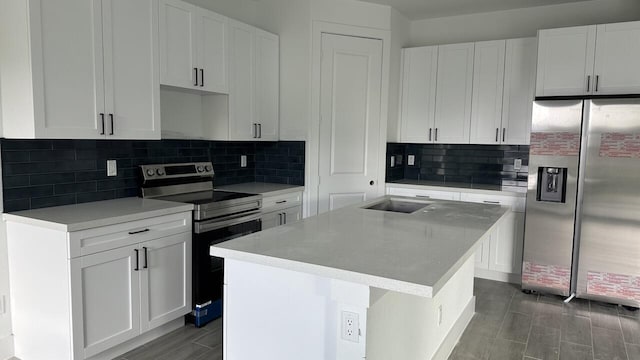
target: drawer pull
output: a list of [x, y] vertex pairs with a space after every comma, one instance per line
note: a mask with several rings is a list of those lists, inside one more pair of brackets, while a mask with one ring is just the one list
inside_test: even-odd
[[499, 205], [501, 203], [498, 201], [489, 201], [485, 200], [484, 202], [483, 200], [483, 203], [490, 204], [495, 204]]
[[279, 201], [276, 201], [276, 204], [282, 204], [287, 202], [287, 200], [283, 200]]
[[425, 195], [415, 195], [415, 197], [420, 198], [424, 198], [429, 199], [432, 197]]
[[151, 230], [147, 228], [148, 229], [146, 229], [135, 231], [127, 232], [131, 235], [143, 233], [148, 232]]

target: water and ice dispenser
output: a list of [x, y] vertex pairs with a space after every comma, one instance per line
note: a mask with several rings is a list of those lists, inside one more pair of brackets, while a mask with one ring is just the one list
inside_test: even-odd
[[553, 167], [539, 167], [538, 172], [538, 177], [537, 200], [545, 202], [553, 202], [564, 203], [566, 199], [566, 190], [567, 168]]

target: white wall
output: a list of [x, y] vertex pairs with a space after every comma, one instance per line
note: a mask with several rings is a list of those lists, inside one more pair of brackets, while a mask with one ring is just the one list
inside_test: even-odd
[[262, 15], [259, 10], [259, 6], [260, 2], [255, 0], [183, 0], [187, 2], [215, 12], [220, 14], [257, 27], [256, 23], [257, 19]]
[[490, 40], [536, 36], [538, 29], [627, 21], [640, 19], [640, 0], [593, 0], [580, 2], [503, 11], [412, 21], [410, 33], [411, 46], [418, 46], [475, 41]]
[[387, 130], [387, 138], [390, 142], [399, 140], [399, 122], [401, 67], [401, 49], [410, 45], [410, 28], [411, 24], [409, 20], [395, 9], [391, 9], [391, 49], [390, 70], [389, 93], [388, 119]]

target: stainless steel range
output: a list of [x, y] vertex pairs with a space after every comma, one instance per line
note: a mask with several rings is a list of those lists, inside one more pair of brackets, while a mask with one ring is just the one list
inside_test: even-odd
[[195, 205], [193, 216], [192, 270], [193, 286], [193, 312], [188, 318], [199, 327], [222, 315], [222, 303], [224, 264], [223, 259], [209, 256], [209, 249], [211, 245], [262, 230], [261, 215], [262, 195], [213, 190], [214, 172], [211, 162], [192, 163], [141, 165], [143, 182], [141, 189], [142, 197], [193, 204]]

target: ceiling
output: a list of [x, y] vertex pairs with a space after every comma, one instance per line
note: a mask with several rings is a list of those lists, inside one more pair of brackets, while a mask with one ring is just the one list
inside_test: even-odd
[[566, 3], [576, 2], [585, 0], [361, 0], [368, 2], [391, 6], [412, 20], [460, 15], [523, 8]]

